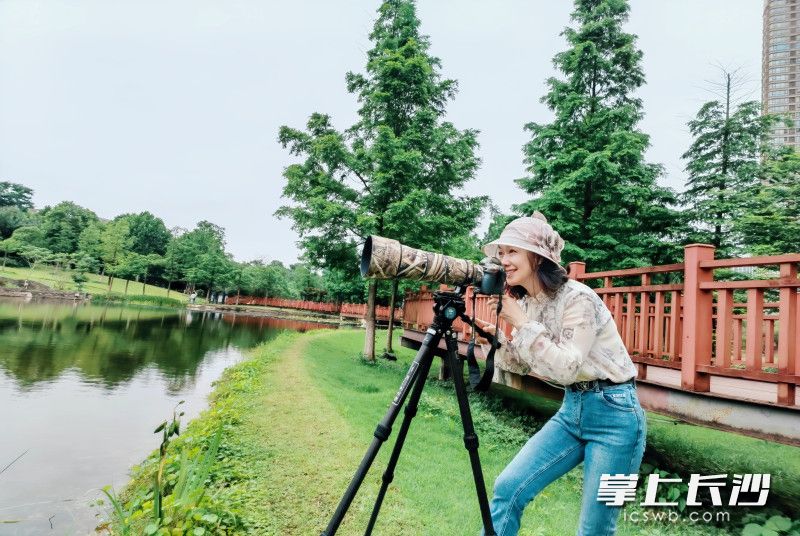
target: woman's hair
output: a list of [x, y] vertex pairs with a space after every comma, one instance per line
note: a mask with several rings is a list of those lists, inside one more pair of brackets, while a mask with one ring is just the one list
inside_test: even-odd
[[[532, 266], [537, 266], [535, 274], [542, 286], [543, 290], [551, 299], [569, 279], [566, 270], [556, 263], [544, 257], [538, 255], [532, 252], [528, 252], [528, 257]], [[527, 289], [520, 285], [508, 287], [510, 295], [516, 299], [520, 299], [528, 295]]]

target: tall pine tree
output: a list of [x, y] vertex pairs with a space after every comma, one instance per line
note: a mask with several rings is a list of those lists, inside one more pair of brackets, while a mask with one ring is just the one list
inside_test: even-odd
[[686, 161], [687, 187], [682, 196], [686, 214], [692, 227], [691, 241], [712, 244], [717, 248], [717, 255], [725, 257], [741, 252], [741, 244], [733, 231], [736, 220], [743, 216], [748, 200], [742, 193], [751, 190], [758, 184], [762, 157], [769, 153], [769, 133], [771, 125], [778, 119], [774, 116], [761, 114], [760, 104], [756, 101], [738, 102], [737, 94], [742, 80], [733, 72], [723, 71], [721, 83], [717, 85], [719, 99], [705, 103], [688, 125], [693, 138], [691, 146], [682, 156]]
[[740, 238], [744, 251], [754, 255], [773, 255], [797, 252], [800, 238], [800, 155], [790, 147], [785, 147], [762, 163], [758, 180], [742, 192], [741, 215], [733, 223], [734, 234]]
[[635, 46], [635, 36], [621, 30], [630, 10], [627, 0], [577, 0], [571, 18], [575, 25], [562, 31], [570, 47], [554, 57], [554, 64], [564, 77], [548, 79], [549, 92], [541, 99], [556, 115], [549, 124], [529, 123], [525, 128], [531, 132], [531, 139], [524, 148], [529, 176], [516, 181], [533, 199], [514, 208], [526, 215], [537, 209], [547, 216], [565, 239], [564, 261], [583, 260], [593, 269], [611, 269], [671, 261], [679, 250], [676, 237], [679, 225], [677, 214], [671, 207], [677, 202], [674, 192], [656, 184], [663, 168], [645, 161], [644, 155], [650, 138], [636, 127], [642, 116], [642, 102], [633, 94], [645, 82], [641, 64], [642, 53]]
[[[278, 214], [292, 218], [307, 259], [319, 267], [353, 275], [357, 267], [357, 245], [372, 233], [396, 239], [410, 246], [448, 252], [463, 243], [462, 237], [469, 234], [476, 225], [486, 199], [454, 195], [474, 174], [478, 166], [476, 131], [459, 130], [444, 119], [446, 103], [455, 95], [456, 82], [439, 76], [440, 61], [429, 54], [429, 39], [419, 33], [419, 22], [413, 0], [387, 0], [381, 5], [370, 39], [374, 45], [368, 54], [365, 74], [347, 73], [347, 91], [357, 96], [360, 105], [358, 122], [344, 132], [336, 131], [328, 115], [312, 114], [305, 131], [282, 126], [279, 136], [280, 143], [305, 160], [286, 168], [284, 175], [287, 181], [283, 194], [294, 203], [280, 208]], [[372, 280], [369, 285], [367, 331], [364, 352], [366, 359], [374, 359], [374, 308], [377, 284]]]

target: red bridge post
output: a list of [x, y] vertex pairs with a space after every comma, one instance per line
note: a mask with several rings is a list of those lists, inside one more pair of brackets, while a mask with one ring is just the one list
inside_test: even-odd
[[713, 245], [701, 244], [691, 244], [684, 247], [684, 288], [683, 307], [684, 311], [681, 371], [681, 380], [682, 388], [689, 391], [708, 392], [710, 388], [710, 378], [708, 374], [698, 372], [697, 365], [710, 365], [712, 350], [712, 320], [713, 298], [712, 292], [700, 288], [701, 283], [713, 282], [713, 270], [699, 267], [701, 262], [714, 260], [715, 249]]

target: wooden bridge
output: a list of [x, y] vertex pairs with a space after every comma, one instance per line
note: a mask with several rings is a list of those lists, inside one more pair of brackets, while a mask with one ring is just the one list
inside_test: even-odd
[[[339, 316], [345, 318], [366, 318], [367, 304], [358, 304], [344, 303], [340, 304], [276, 298], [243, 296], [228, 296], [225, 301], [226, 305], [249, 305], [285, 308]], [[388, 322], [390, 309], [385, 306], [376, 306], [376, 320]], [[403, 313], [402, 309], [395, 308], [395, 321], [401, 321]]]
[[[800, 381], [800, 332], [798, 322], [800, 303], [798, 272], [799, 254], [732, 259], [715, 259], [713, 246], [695, 244], [684, 247], [684, 263], [622, 270], [587, 273], [585, 263], [576, 262], [569, 264], [569, 276], [593, 286], [612, 313], [614, 321], [638, 369], [637, 384], [641, 403], [649, 410], [671, 415], [688, 421], [788, 443], [800, 445], [800, 410], [797, 386]], [[417, 349], [433, 316], [432, 291], [424, 290], [405, 298], [403, 344]], [[561, 392], [534, 376], [520, 376], [497, 369], [494, 382], [560, 400]], [[487, 297], [478, 296], [476, 306], [478, 317], [489, 320], [493, 315], [486, 303]], [[459, 321], [455, 323], [463, 349], [468, 339], [468, 327]], [[469, 288], [467, 313], [471, 315], [471, 292]], [[499, 325], [509, 336], [511, 326]]]

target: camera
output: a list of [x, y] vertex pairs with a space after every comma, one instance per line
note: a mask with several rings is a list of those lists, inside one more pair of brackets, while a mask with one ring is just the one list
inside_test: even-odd
[[505, 273], [498, 259], [486, 257], [479, 263], [413, 248], [403, 245], [399, 241], [374, 235], [367, 238], [361, 256], [360, 270], [363, 277], [377, 279], [406, 279], [420, 281], [433, 282], [461, 287], [472, 285], [477, 293], [487, 295], [498, 295], [503, 293], [505, 286]]

